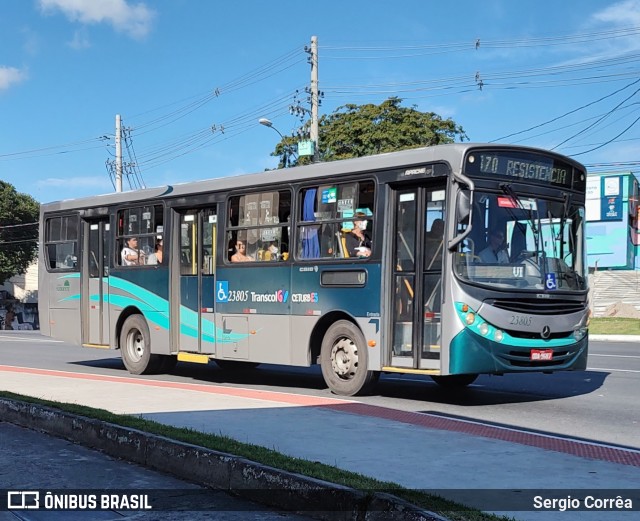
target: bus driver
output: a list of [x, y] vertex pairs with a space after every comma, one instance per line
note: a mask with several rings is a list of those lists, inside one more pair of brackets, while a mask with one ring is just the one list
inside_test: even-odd
[[490, 233], [488, 246], [478, 254], [480, 259], [483, 263], [504, 264], [509, 263], [509, 257], [506, 251], [506, 244], [504, 241], [504, 235], [502, 231], [496, 228], [494, 228]]

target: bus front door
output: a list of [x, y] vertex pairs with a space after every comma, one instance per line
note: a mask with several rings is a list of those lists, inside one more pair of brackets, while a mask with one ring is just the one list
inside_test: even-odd
[[179, 273], [178, 289], [179, 293], [177, 316], [172, 317], [177, 323], [177, 340], [180, 351], [211, 354], [215, 353], [215, 326], [214, 311], [215, 297], [214, 293], [215, 283], [215, 257], [217, 217], [215, 208], [182, 210], [178, 212], [179, 223], [175, 228], [179, 237], [172, 242], [179, 247], [172, 260], [180, 267], [173, 273]]
[[391, 366], [418, 369], [439, 370], [440, 366], [441, 298], [442, 264], [443, 258], [446, 189], [444, 184], [395, 190], [395, 209], [391, 273], [391, 308], [393, 312]]
[[110, 339], [109, 306], [109, 222], [107, 218], [98, 220], [84, 221], [84, 242], [82, 264], [81, 274], [82, 307], [83, 318], [82, 323], [85, 327], [83, 331], [83, 344], [95, 347], [109, 347]]

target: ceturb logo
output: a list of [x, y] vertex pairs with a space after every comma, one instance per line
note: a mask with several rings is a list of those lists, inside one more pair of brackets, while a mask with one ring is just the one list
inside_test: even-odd
[[65, 280], [63, 284], [56, 287], [56, 291], [61, 292], [69, 292], [70, 290], [70, 282], [67, 280]]
[[278, 290], [272, 293], [259, 293], [251, 292], [251, 302], [269, 302], [286, 303], [288, 299], [288, 291], [284, 290]]
[[313, 293], [297, 294], [291, 294], [291, 301], [295, 303], [317, 303], [319, 299], [318, 293], [312, 292]]

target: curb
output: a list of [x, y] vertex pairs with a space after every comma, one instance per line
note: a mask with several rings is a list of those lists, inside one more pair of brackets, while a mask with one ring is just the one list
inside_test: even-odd
[[599, 334], [597, 335], [589, 335], [589, 340], [595, 341], [612, 342], [627, 342], [640, 344], [640, 335], [613, 335]]
[[137, 430], [35, 404], [0, 397], [0, 420], [56, 436], [100, 451], [113, 457], [142, 465], [153, 470], [159, 471], [202, 486], [224, 491], [232, 495], [277, 509], [301, 513], [317, 519], [332, 521], [337, 520], [448, 521], [439, 515], [422, 509], [390, 494], [380, 492], [368, 493], [317, 479], [259, 464], [243, 458]]

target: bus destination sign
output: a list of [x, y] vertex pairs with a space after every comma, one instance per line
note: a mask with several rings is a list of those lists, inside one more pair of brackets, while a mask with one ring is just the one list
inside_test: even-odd
[[466, 164], [466, 173], [473, 176], [494, 176], [514, 178], [526, 182], [531, 182], [571, 188], [573, 184], [573, 169], [569, 164], [550, 158], [521, 154], [510, 154], [499, 151], [484, 151], [468, 154]]

